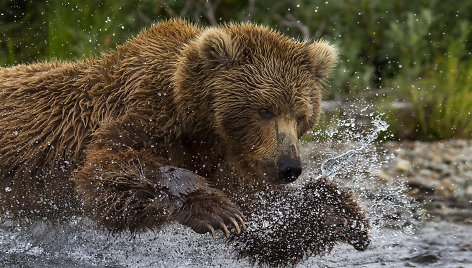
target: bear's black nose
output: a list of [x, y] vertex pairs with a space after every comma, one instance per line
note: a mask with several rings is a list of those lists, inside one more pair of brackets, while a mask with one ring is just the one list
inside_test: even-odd
[[302, 167], [301, 162], [300, 160], [296, 160], [289, 158], [282, 158], [278, 161], [277, 165], [279, 181], [282, 183], [290, 183], [296, 180], [302, 172]]

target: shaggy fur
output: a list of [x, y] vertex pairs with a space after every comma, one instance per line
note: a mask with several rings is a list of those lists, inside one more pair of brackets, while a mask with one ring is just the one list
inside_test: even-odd
[[369, 244], [368, 231], [369, 225], [356, 202], [352, 198], [351, 194], [323, 178], [319, 180], [308, 183], [300, 189], [287, 188], [274, 189], [245, 194], [245, 200], [236, 197], [237, 202], [247, 214], [249, 221], [247, 230], [240, 235], [232, 237], [232, 243], [240, 256], [247, 257], [254, 263], [266, 264], [270, 267], [280, 267], [297, 264], [301, 260], [313, 255], [319, 255], [330, 251], [338, 240], [352, 245], [358, 250], [365, 250]]
[[[200, 233], [222, 231], [227, 235], [232, 230], [238, 233], [244, 229], [245, 218], [269, 215], [281, 200], [287, 200], [300, 218], [286, 217], [282, 220], [284, 226], [291, 226], [292, 232], [283, 232], [277, 224], [273, 226], [272, 244], [259, 243], [256, 234], [266, 232], [253, 226], [237, 240], [249, 242], [247, 247], [237, 247], [242, 256], [251, 256], [255, 260], [277, 264], [296, 263], [305, 255], [329, 249], [337, 241], [346, 241], [358, 245], [345, 237], [362, 237], [362, 245], [368, 244], [368, 237], [358, 228], [331, 233], [331, 223], [362, 221], [367, 226], [362, 214], [350, 195], [330, 184], [315, 182], [302, 189], [302, 195], [287, 195], [288, 189], [281, 185], [299, 175], [282, 177], [280, 165], [300, 162], [299, 138], [316, 123], [319, 113], [322, 84], [336, 60], [336, 50], [325, 42], [296, 42], [264, 27], [247, 24], [234, 24], [204, 29], [179, 21], [169, 21], [151, 27], [109, 54], [77, 63], [41, 63], [0, 69], [0, 212], [19, 217], [59, 217], [82, 211], [112, 231], [155, 229], [174, 220]], [[270, 202], [263, 204], [249, 196], [256, 192], [263, 193]], [[287, 249], [290, 241], [301, 241], [303, 247]], [[315, 194], [327, 192], [327, 196]]]

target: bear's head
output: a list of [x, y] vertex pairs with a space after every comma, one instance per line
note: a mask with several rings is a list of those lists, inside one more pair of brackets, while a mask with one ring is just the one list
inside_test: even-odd
[[308, 130], [312, 129], [319, 116], [323, 83], [336, 62], [336, 50], [326, 42], [297, 42], [267, 28], [248, 24], [239, 24], [210, 28], [205, 30], [185, 48], [179, 60], [176, 78], [177, 101], [188, 118], [182, 121], [192, 121], [191, 128], [202, 130], [206, 129], [221, 139], [225, 158], [244, 170], [269, 183], [282, 184], [293, 182], [302, 172], [299, 138]]

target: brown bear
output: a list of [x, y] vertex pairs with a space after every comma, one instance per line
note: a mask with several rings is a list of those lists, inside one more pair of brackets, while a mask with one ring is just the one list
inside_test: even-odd
[[[247, 256], [255, 262], [279, 265], [294, 264], [307, 256], [324, 252], [338, 241], [347, 241], [362, 251], [369, 243], [367, 232], [368, 223], [357, 204], [348, 192], [323, 179], [310, 182], [300, 189], [286, 187], [302, 173], [299, 138], [316, 123], [319, 114], [322, 85], [336, 61], [336, 50], [325, 42], [297, 42], [267, 28], [249, 24], [230, 24], [202, 29], [179, 19], [153, 25], [110, 53], [81, 62], [71, 63], [51, 62], [0, 68], [0, 212], [15, 217], [59, 218], [83, 212], [112, 232], [156, 229], [169, 222], [178, 222], [200, 233], [223, 231], [227, 237], [233, 229], [231, 241], [241, 256]], [[260, 222], [274, 222], [268, 225]]]

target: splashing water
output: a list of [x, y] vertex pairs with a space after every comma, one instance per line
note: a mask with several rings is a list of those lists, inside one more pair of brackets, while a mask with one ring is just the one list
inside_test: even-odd
[[[305, 147], [305, 152], [315, 163], [317, 158], [325, 159], [320, 168], [315, 168], [320, 165], [307, 165], [313, 169], [308, 171], [309, 175], [319, 174], [317, 178], [325, 177], [349, 188], [355, 193], [375, 227], [380, 228], [389, 225], [400, 227], [411, 226], [415, 221], [412, 211], [420, 208], [405, 195], [405, 178], [385, 178], [381, 176], [381, 168], [392, 160], [394, 155], [381, 148], [376, 140], [388, 129], [388, 124], [382, 120], [382, 115], [370, 112], [374, 107], [368, 106], [350, 114], [355, 114], [357, 118], [342, 117], [335, 120], [334, 125], [325, 132], [329, 139], [324, 143], [311, 143]], [[413, 230], [403, 229], [409, 233]]]
[[[381, 176], [381, 168], [390, 162], [394, 156], [381, 148], [376, 140], [387, 130], [388, 124], [382, 120], [382, 115], [372, 112], [373, 107], [368, 105], [358, 108], [353, 105], [349, 109], [354, 110], [334, 120], [331, 127], [323, 132], [319, 131], [311, 134], [327, 141], [322, 143], [309, 143], [304, 146], [304, 154], [308, 156], [306, 166], [311, 167], [306, 177], [327, 178], [352, 190], [371, 222], [372, 228], [371, 232], [372, 246], [365, 252], [354, 252], [346, 246], [338, 247], [329, 256], [312, 258], [313, 263], [332, 266], [339, 265], [374, 265], [380, 261], [385, 263], [384, 255], [388, 254], [388, 248], [394, 245], [405, 244], [406, 237], [414, 237], [415, 227], [419, 223], [413, 212], [421, 209], [405, 193], [405, 182], [403, 178], [386, 178]], [[336, 254], [346, 250], [351, 252], [348, 254]], [[348, 117], [355, 114], [356, 118]], [[381, 249], [376, 247], [382, 245]], [[376, 254], [371, 253], [376, 250]]]
[[[419, 207], [406, 196], [403, 178], [385, 178], [381, 176], [381, 167], [389, 163], [394, 156], [381, 148], [377, 143], [378, 138], [388, 127], [379, 114], [371, 113], [372, 107], [359, 109], [352, 107], [358, 111], [345, 114], [336, 120], [328, 130], [312, 134], [319, 137], [324, 142], [311, 142], [303, 145], [303, 154], [305, 171], [299, 181], [325, 177], [351, 189], [370, 219], [373, 229], [371, 233], [372, 243], [366, 251], [359, 252], [347, 245], [339, 245], [329, 255], [313, 257], [300, 264], [300, 267], [377, 267], [385, 265], [390, 266], [422, 266], [427, 267], [447, 263], [448, 267], [460, 267], [463, 262], [472, 261], [465, 250], [460, 251], [472, 238], [472, 232], [464, 226], [447, 223], [428, 223], [424, 225], [417, 220], [414, 211], [418, 211]], [[235, 260], [233, 251], [223, 241], [221, 233], [218, 240], [211, 239], [209, 235], [199, 235], [185, 227], [174, 224], [156, 232], [146, 232], [133, 239], [125, 235], [114, 237], [96, 228], [93, 222], [86, 218], [74, 217], [69, 222], [59, 225], [38, 222], [30, 224], [19, 223], [7, 220], [0, 223], [0, 267], [55, 267], [59, 266], [78, 267], [188, 267], [214, 266], [248, 267], [249, 263], [244, 260]], [[452, 247], [457, 250], [447, 251], [451, 246], [451, 241], [455, 241]], [[355, 114], [357, 118], [349, 118], [347, 114]]]
[[342, 154], [338, 156], [327, 159], [321, 166], [321, 175], [320, 175], [315, 179], [320, 179], [320, 178], [332, 176], [332, 175], [337, 173], [340, 166], [342, 164], [349, 160], [350, 157], [360, 152], [359, 151], [358, 149], [354, 149], [356, 150], [351, 150]]

